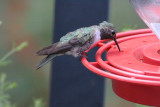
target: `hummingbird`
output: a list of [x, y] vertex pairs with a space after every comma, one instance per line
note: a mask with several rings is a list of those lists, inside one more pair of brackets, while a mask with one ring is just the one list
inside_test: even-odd
[[116, 32], [113, 24], [105, 21], [104, 21], [98, 25], [92, 25], [94, 26], [80, 28], [72, 32], [67, 33], [67, 34], [60, 38], [60, 41], [53, 44], [38, 51], [37, 54], [37, 55], [41, 56], [42, 55], [46, 55], [46, 56], [36, 67], [37, 70], [47, 63], [52, 60], [57, 56], [66, 55], [71, 55], [75, 57], [84, 57], [83, 53], [87, 50], [93, 45], [100, 40], [109, 39], [110, 39], [114, 40], [120, 52], [120, 48], [116, 40]]

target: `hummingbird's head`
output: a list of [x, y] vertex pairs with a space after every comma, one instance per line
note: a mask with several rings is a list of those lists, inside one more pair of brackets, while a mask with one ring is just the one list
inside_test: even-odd
[[119, 46], [116, 40], [116, 31], [113, 24], [111, 23], [109, 23], [105, 21], [103, 21], [103, 22], [99, 24], [100, 32], [101, 40], [107, 39], [111, 39], [114, 40], [120, 52], [120, 50]]
[[113, 24], [111, 23], [109, 23], [105, 21], [103, 21], [103, 22], [99, 24], [100, 32], [101, 36], [100, 34], [101, 38], [101, 40], [106, 39], [112, 39], [116, 38], [116, 32]]

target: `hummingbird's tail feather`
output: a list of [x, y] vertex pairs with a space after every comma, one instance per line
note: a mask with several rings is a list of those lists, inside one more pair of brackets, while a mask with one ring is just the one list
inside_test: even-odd
[[42, 67], [42, 66], [46, 64], [57, 56], [58, 55], [49, 55], [41, 61], [36, 67], [36, 71], [37, 70]]

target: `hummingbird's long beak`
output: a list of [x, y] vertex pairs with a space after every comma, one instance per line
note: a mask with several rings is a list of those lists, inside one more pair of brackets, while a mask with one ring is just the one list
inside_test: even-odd
[[115, 37], [113, 40], [114, 40], [119, 50], [120, 51], [121, 51], [117, 41]]

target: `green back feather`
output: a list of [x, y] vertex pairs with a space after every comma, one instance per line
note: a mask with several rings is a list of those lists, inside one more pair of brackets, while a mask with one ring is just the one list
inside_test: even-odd
[[84, 27], [76, 30], [72, 32], [67, 33], [66, 35], [60, 38], [60, 41], [58, 45], [56, 46], [58, 47], [62, 45], [62, 44], [67, 42], [71, 39], [76, 36], [78, 38], [80, 38], [84, 36], [85, 35], [90, 35], [90, 33], [96, 29], [100, 29], [105, 27], [112, 28], [110, 29], [114, 28], [113, 24], [109, 23], [105, 21], [104, 21], [98, 25], [96, 25], [88, 27]]
[[66, 35], [60, 38], [60, 44], [59, 42], [58, 46], [62, 46], [60, 45], [62, 44], [69, 41], [71, 39], [76, 36], [78, 37], [76, 38], [80, 38], [84, 36], [85, 35], [89, 35], [91, 31], [92, 32], [95, 28], [98, 28], [98, 26], [92, 26], [90, 27], [86, 27], [78, 29], [72, 32], [67, 33]]

